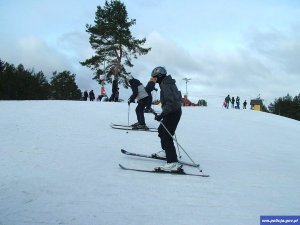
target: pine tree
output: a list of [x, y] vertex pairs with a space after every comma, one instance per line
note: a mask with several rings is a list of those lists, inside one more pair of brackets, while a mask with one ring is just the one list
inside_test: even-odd
[[81, 91], [79, 90], [77, 85], [75, 81], [75, 74], [71, 74], [71, 72], [69, 71], [64, 71], [60, 73], [54, 72], [50, 84], [51, 84], [52, 96], [54, 99], [61, 100], [80, 100], [81, 96]]
[[[95, 16], [95, 25], [86, 25], [86, 30], [90, 35], [89, 41], [96, 54], [83, 62], [81, 64], [90, 68], [95, 71], [95, 79], [101, 84], [100, 75], [107, 75], [106, 79], [108, 82], [112, 82], [112, 75], [117, 79], [119, 83], [123, 83], [124, 87], [127, 87], [124, 77], [129, 74], [126, 70], [125, 66], [133, 67], [132, 61], [132, 57], [136, 59], [138, 55], [143, 55], [148, 53], [152, 48], [142, 48], [146, 41], [145, 38], [140, 40], [133, 37], [130, 30], [131, 26], [135, 25], [136, 21], [135, 19], [129, 19], [125, 5], [118, 0], [111, 0], [110, 2], [106, 1], [104, 7], [98, 6]], [[124, 59], [124, 63], [122, 63], [122, 59]]]
[[277, 99], [275, 99], [274, 103], [271, 103], [268, 107], [271, 113], [286, 117], [298, 120], [300, 120], [300, 93], [297, 97], [296, 95], [293, 99], [289, 94], [287, 96], [281, 97]]

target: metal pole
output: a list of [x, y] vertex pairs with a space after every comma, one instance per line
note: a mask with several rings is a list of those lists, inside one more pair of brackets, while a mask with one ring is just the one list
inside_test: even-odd
[[191, 79], [192, 78], [183, 78], [184, 81], [185, 79], [186, 85], [186, 96], [188, 97], [187, 84]]

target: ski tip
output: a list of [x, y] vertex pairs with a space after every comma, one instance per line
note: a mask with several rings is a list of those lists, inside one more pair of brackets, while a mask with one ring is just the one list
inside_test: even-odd
[[119, 167], [123, 169], [125, 169], [125, 167], [120, 164], [119, 163]]
[[124, 153], [127, 151], [125, 149], [121, 149], [121, 152]]

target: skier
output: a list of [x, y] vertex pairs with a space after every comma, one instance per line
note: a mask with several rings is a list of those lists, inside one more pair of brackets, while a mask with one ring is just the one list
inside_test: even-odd
[[236, 99], [236, 103], [237, 107], [236, 105], [237, 109], [240, 109], [240, 99], [238, 95]]
[[247, 103], [246, 99], [243, 104], [243, 109], [246, 109]]
[[113, 102], [111, 101], [115, 102], [117, 101], [116, 96], [117, 93], [118, 95], [117, 91], [118, 93], [118, 79], [115, 77], [112, 83], [112, 94], [110, 98], [109, 99], [110, 102]]
[[235, 100], [235, 98], [233, 96], [231, 100], [232, 108], [234, 108]]
[[149, 113], [153, 112], [153, 109], [151, 108], [153, 97], [152, 99], [152, 95], [151, 93], [153, 90], [157, 91], [157, 89], [155, 87], [155, 78], [151, 77], [150, 80], [145, 88], [145, 89], [149, 96], [147, 105], [145, 111], [146, 112], [151, 112]]
[[231, 102], [231, 99], [229, 93], [228, 95], [225, 99], [226, 106], [225, 106], [228, 110], [229, 106], [229, 102]]
[[105, 88], [103, 84], [100, 91], [100, 94], [97, 99], [97, 100], [101, 101], [103, 97], [107, 97], [105, 90]]
[[141, 82], [137, 79], [133, 78], [130, 74], [127, 78], [129, 85], [131, 88], [133, 93], [132, 94], [128, 100], [128, 106], [131, 103], [135, 102], [135, 98], [136, 99], [138, 104], [135, 111], [136, 111], [137, 118], [138, 122], [132, 125], [133, 129], [148, 129], [148, 128], [145, 123], [144, 112], [144, 110], [148, 102], [148, 99], [149, 97], [144, 87]]
[[83, 100], [86, 101], [87, 101], [88, 95], [87, 89], [86, 91], [85, 89], [83, 96]]
[[176, 86], [176, 80], [172, 79], [171, 75], [167, 75], [167, 70], [163, 67], [160, 66], [153, 69], [151, 76], [155, 78], [161, 89], [160, 94], [160, 99], [162, 106], [162, 113], [155, 116], [155, 120], [162, 122], [158, 128], [158, 135], [161, 140], [161, 146], [164, 151], [158, 153], [154, 153], [158, 156], [166, 155], [167, 163], [163, 166], [155, 168], [159, 170], [170, 171], [177, 171], [181, 169], [182, 165], [178, 161], [176, 151], [173, 140], [174, 139], [170, 136], [175, 134], [175, 131], [180, 120], [182, 112], [181, 107], [181, 95]]
[[90, 101], [94, 101], [95, 97], [95, 95], [92, 89], [89, 93], [89, 95]]

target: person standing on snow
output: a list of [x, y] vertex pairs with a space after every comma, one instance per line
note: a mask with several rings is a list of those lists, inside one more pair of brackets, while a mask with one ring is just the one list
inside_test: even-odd
[[239, 96], [237, 96], [236, 101], [237, 110], [238, 109], [240, 109], [240, 100]]
[[231, 101], [230, 95], [228, 94], [229, 95], [225, 98], [226, 108], [228, 109], [229, 108], [229, 104]]
[[89, 95], [90, 101], [94, 101], [95, 97], [95, 95], [92, 89], [89, 93]]
[[161, 140], [161, 146], [164, 151], [160, 151], [159, 153], [156, 153], [153, 155], [162, 156], [165, 154], [167, 162], [165, 165], [157, 168], [156, 169], [167, 171], [177, 171], [181, 169], [182, 165], [178, 161], [176, 151], [172, 137], [175, 133], [176, 129], [181, 117], [182, 112], [181, 107], [181, 95], [176, 85], [176, 81], [170, 76], [172, 75], [167, 75], [167, 70], [163, 67], [160, 66], [153, 69], [151, 76], [156, 79], [156, 83], [158, 83], [160, 87], [160, 99], [162, 106], [162, 113], [155, 116], [155, 120], [160, 121], [161, 124], [158, 128], [158, 135]]
[[117, 94], [118, 96], [118, 79], [115, 77], [112, 83], [112, 93], [110, 98], [109, 99], [110, 102], [117, 102], [118, 100], [116, 97]]
[[246, 109], [247, 103], [246, 99], [243, 104], [243, 109]]
[[88, 96], [88, 92], [89, 91], [85, 90], [83, 96], [83, 100], [86, 101], [87, 101]]
[[154, 90], [157, 91], [157, 89], [155, 87], [155, 78], [151, 77], [150, 80], [145, 88], [145, 89], [149, 96], [147, 105], [145, 111], [146, 112], [151, 112], [149, 113], [153, 112], [153, 109], [151, 107], [153, 99], [152, 96], [151, 92]]
[[129, 85], [131, 88], [133, 93], [132, 94], [128, 100], [128, 105], [130, 105], [130, 103], [134, 103], [136, 98], [138, 104], [135, 110], [136, 112], [138, 122], [132, 125], [133, 129], [148, 129], [148, 128], [145, 123], [144, 110], [148, 102], [148, 99], [149, 97], [143, 85], [139, 80], [132, 77], [133, 76], [128, 76], [127, 78]]
[[233, 96], [231, 100], [232, 108], [234, 108], [235, 100], [235, 98]]

